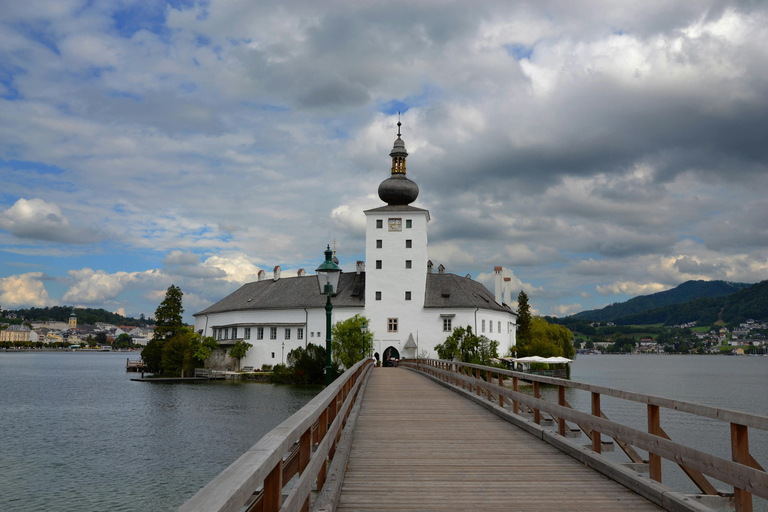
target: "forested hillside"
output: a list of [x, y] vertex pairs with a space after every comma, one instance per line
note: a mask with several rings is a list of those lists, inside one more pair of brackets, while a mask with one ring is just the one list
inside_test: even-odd
[[[723, 298], [753, 285], [723, 281], [703, 281], [687, 281], [673, 289], [648, 295], [636, 297], [625, 302], [610, 305], [602, 309], [585, 311], [572, 315], [573, 318], [586, 320], [603, 322], [607, 321], [616, 322], [620, 319], [622, 324], [626, 323], [629, 316], [641, 315], [637, 318], [646, 318], [642, 315], [654, 311], [653, 318], [668, 318], [671, 313], [663, 307], [688, 303], [697, 299], [716, 298]], [[724, 301], [713, 301], [711, 306], [705, 306], [705, 302], [696, 305], [700, 307], [716, 307], [716, 304], [720, 304], [718, 311], [723, 307]], [[651, 322], [636, 322], [639, 323], [658, 323], [665, 320]]]
[[[145, 319], [142, 315], [139, 319], [131, 318], [127, 318], [120, 315], [103, 309], [81, 308], [76, 308], [74, 311], [79, 325], [86, 324], [94, 324], [98, 322], [102, 322], [117, 325], [133, 325], [138, 326], [153, 325], [154, 319]], [[23, 309], [4, 311], [3, 315], [10, 313], [15, 313], [18, 318], [30, 321], [58, 321], [67, 322], [73, 310], [71, 307], [59, 306]]]

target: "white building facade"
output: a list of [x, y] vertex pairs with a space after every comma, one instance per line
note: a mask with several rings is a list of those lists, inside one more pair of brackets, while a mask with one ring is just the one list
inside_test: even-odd
[[[436, 357], [435, 346], [445, 341], [455, 327], [471, 326], [475, 332], [498, 342], [500, 355], [506, 355], [515, 344], [516, 314], [508, 305], [500, 303], [502, 280], [497, 279], [495, 296], [480, 282], [445, 272], [442, 264], [435, 270], [428, 256], [428, 236], [429, 211], [410, 205], [418, 197], [419, 187], [406, 176], [406, 149], [398, 129], [398, 135], [390, 156], [392, 160], [391, 175], [379, 185], [379, 196], [387, 205], [365, 211], [366, 227], [365, 262], [357, 262], [355, 272], [342, 272], [337, 293], [333, 298], [333, 323], [361, 314], [369, 319], [368, 330], [374, 334], [373, 351], [379, 360], [390, 358]], [[252, 345], [240, 365], [256, 368], [282, 363], [291, 350], [311, 343], [323, 345], [325, 341], [325, 296], [320, 294], [316, 276], [299, 271], [298, 277], [280, 278], [280, 267], [276, 267], [271, 280], [261, 271], [258, 281], [246, 284], [232, 294], [195, 315], [195, 331], [215, 337], [224, 348], [242, 339]]]

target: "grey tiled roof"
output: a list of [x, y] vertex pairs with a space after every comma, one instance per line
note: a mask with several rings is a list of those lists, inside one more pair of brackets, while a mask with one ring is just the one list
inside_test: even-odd
[[407, 205], [386, 205], [381, 207], [365, 210], [364, 213], [371, 212], [406, 212], [410, 211], [417, 212], [428, 212], [428, 210]]
[[[326, 297], [320, 294], [316, 275], [282, 278], [276, 281], [269, 279], [246, 284], [225, 298], [194, 315], [195, 316], [214, 313], [259, 309], [321, 308], [325, 306]], [[339, 282], [339, 293], [331, 299], [334, 307], [363, 307], [365, 303], [365, 273], [342, 273]]]
[[427, 274], [426, 289], [424, 308], [481, 308], [514, 313], [509, 306], [496, 303], [494, 295], [483, 284], [468, 278], [449, 273], [437, 274]]

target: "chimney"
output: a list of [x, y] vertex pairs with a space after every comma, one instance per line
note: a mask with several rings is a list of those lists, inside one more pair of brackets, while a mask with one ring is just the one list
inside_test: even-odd
[[445, 268], [443, 264], [440, 264], [438, 267], [438, 274], [444, 274], [445, 272]]
[[357, 261], [356, 264], [356, 272], [358, 275], [365, 271], [365, 266], [364, 261]]
[[263, 281], [266, 277], [264, 270], [259, 270], [258, 275], [257, 273], [258, 279], [258, 281]]
[[298, 270], [297, 275], [299, 277], [304, 277], [306, 274], [305, 270], [303, 268]]
[[429, 274], [433, 273], [433, 264], [431, 260], [430, 259], [427, 263], [427, 270]]
[[511, 278], [509, 277], [505, 277], [503, 278], [504, 284], [504, 292], [506, 295], [506, 304], [511, 304], [512, 302], [511, 280]]
[[281, 269], [279, 265], [277, 266], [275, 266], [273, 270], [273, 281], [276, 281], [280, 279]]
[[495, 299], [496, 303], [501, 304], [503, 303], [503, 298], [502, 300], [503, 292], [502, 267], [497, 265], [494, 269], [494, 277]]

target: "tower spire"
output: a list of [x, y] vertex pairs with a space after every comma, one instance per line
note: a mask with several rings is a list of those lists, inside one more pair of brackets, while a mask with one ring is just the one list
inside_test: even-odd
[[401, 129], [400, 112], [398, 112], [398, 120], [397, 124], [398, 128], [397, 136], [390, 154], [392, 161], [391, 172], [391, 176], [380, 184], [379, 189], [379, 197], [390, 205], [407, 205], [414, 201], [418, 196], [418, 186], [412, 181], [406, 177], [406, 158], [408, 155], [404, 142], [401, 137]]
[[402, 123], [400, 121], [400, 117], [401, 113], [398, 111], [398, 121], [397, 125], [398, 127], [398, 131], [397, 135], [399, 139], [401, 137], [400, 128]]

